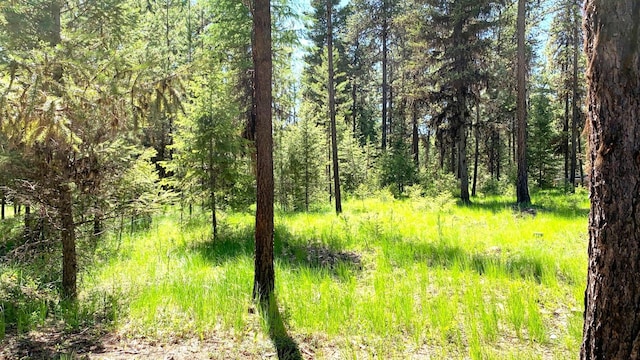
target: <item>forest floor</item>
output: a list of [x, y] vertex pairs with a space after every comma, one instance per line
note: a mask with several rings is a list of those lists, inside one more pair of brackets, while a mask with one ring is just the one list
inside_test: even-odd
[[[574, 359], [579, 351], [582, 321], [582, 299], [586, 277], [586, 229], [588, 209], [587, 194], [567, 195], [556, 192], [535, 193], [533, 209], [515, 209], [509, 197], [476, 198], [472, 206], [461, 206], [448, 197], [395, 200], [388, 196], [346, 202], [344, 214], [337, 218], [329, 208], [306, 213], [277, 212], [275, 238], [276, 270], [276, 304], [272, 310], [257, 311], [251, 299], [253, 263], [252, 212], [223, 214], [218, 238], [212, 239], [207, 214], [189, 216], [172, 208], [155, 218], [149, 227], [114, 230], [99, 243], [78, 243], [81, 256], [80, 300], [78, 307], [70, 310], [59, 304], [30, 305], [15, 317], [0, 321], [0, 359], [342, 359], [346, 358], [435, 359]], [[47, 290], [46, 283], [24, 269], [0, 268], [0, 283], [20, 279], [22, 295]]]

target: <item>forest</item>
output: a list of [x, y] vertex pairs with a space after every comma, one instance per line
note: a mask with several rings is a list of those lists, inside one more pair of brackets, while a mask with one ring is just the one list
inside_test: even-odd
[[640, 5], [634, 0], [307, 0], [0, 0], [0, 359], [571, 359], [640, 359], [640, 214], [640, 97]]

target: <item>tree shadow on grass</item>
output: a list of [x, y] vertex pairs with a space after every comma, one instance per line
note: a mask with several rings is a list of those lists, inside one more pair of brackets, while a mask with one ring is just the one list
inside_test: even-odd
[[[342, 249], [335, 248], [312, 239], [301, 238], [290, 233], [285, 226], [277, 226], [274, 233], [274, 257], [280, 264], [292, 268], [299, 268], [304, 267], [320, 271], [326, 271], [330, 274], [338, 276], [340, 271], [346, 267], [352, 270], [362, 270], [362, 262], [360, 254]], [[216, 239], [198, 243], [192, 246], [187, 250], [196, 251], [213, 264], [220, 264], [243, 257], [253, 257], [254, 251], [254, 235], [252, 226], [245, 226], [232, 229], [225, 228]]]
[[260, 302], [261, 316], [268, 326], [268, 330], [269, 336], [277, 352], [279, 360], [302, 360], [303, 358], [298, 345], [294, 339], [287, 332], [286, 327], [279, 310], [277, 303], [276, 297], [272, 296], [270, 301]]
[[446, 242], [424, 243], [400, 242], [396, 246], [386, 249], [389, 260], [396, 262], [410, 261], [419, 262], [426, 262], [427, 266], [447, 269], [454, 268], [476, 272], [480, 275], [494, 274], [534, 281], [538, 283], [543, 282], [545, 278], [554, 277], [566, 283], [575, 283], [578, 279], [558, 268], [555, 261], [550, 255], [540, 254], [530, 254], [510, 251], [495, 247], [482, 252], [470, 252], [459, 246], [450, 244]]
[[463, 206], [469, 209], [476, 210], [490, 211], [494, 213], [510, 210], [515, 214], [521, 216], [534, 216], [538, 213], [549, 213], [559, 217], [570, 218], [584, 218], [588, 216], [589, 212], [589, 208], [581, 207], [574, 199], [568, 198], [565, 202], [552, 201], [548, 201], [548, 199], [543, 198], [539, 199], [533, 199], [533, 204], [524, 206], [520, 206], [514, 202], [499, 200], [479, 200], [474, 201], [470, 204], [458, 204], [458, 206]]

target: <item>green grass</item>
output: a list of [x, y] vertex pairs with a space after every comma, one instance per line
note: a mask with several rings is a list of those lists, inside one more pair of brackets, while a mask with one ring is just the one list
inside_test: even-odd
[[[319, 339], [343, 358], [405, 358], [415, 354], [429, 354], [433, 358], [511, 359], [572, 358], [578, 354], [581, 334], [582, 297], [586, 278], [586, 231], [588, 204], [584, 193], [567, 197], [556, 193], [541, 193], [532, 197], [538, 213], [534, 216], [513, 211], [510, 197], [476, 198], [472, 206], [460, 206], [447, 197], [398, 201], [386, 197], [345, 202], [345, 213], [337, 217], [329, 208], [312, 213], [276, 213], [275, 243], [276, 291], [280, 311], [277, 318], [294, 339]], [[156, 218], [148, 230], [107, 236], [96, 253], [93, 265], [82, 272], [81, 312], [99, 311], [118, 331], [133, 336], [202, 336], [222, 331], [235, 338], [246, 337], [256, 320], [252, 313], [253, 249], [253, 214], [228, 213], [222, 216], [219, 238], [212, 240], [207, 214], [197, 215], [181, 224], [177, 213], [171, 210]], [[331, 356], [318, 345], [317, 358]]]

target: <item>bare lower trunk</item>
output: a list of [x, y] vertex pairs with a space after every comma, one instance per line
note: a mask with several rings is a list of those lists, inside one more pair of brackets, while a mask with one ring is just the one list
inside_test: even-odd
[[77, 298], [77, 265], [75, 237], [75, 225], [73, 217], [73, 205], [71, 192], [67, 185], [63, 185], [59, 187], [60, 196], [59, 215], [62, 228], [61, 231], [61, 237], [63, 249], [62, 287], [63, 298], [74, 302]]
[[564, 108], [563, 139], [564, 164], [565, 192], [568, 188], [570, 179], [569, 174], [570, 159], [569, 132], [569, 97], [567, 91], [564, 96]]
[[580, 176], [580, 182], [581, 186], [585, 186], [584, 180], [584, 176], [583, 159], [581, 141], [579, 136], [578, 138], [578, 143], [577, 141], [578, 151], [578, 168]]
[[255, 267], [253, 297], [264, 303], [270, 301], [275, 286], [273, 256], [274, 208], [273, 210], [274, 194], [273, 163], [272, 115], [271, 107], [272, 103], [271, 87], [272, 75], [271, 40], [271, 17], [269, 0], [254, 0], [253, 24], [254, 34], [253, 58], [254, 62], [254, 87], [256, 134], [256, 154], [257, 198], [255, 234]]
[[585, 305], [583, 341], [580, 355], [581, 359], [640, 359], [640, 257], [640, 159], [639, 145], [640, 141], [640, 98], [638, 94], [640, 83], [640, 2], [633, 0], [588, 0], [585, 4], [585, 47], [588, 65], [587, 76], [588, 86], [590, 183], [591, 211], [589, 217], [589, 257], [587, 287], [585, 293]]
[[501, 155], [500, 138], [500, 134], [499, 130], [496, 130], [496, 180], [500, 181], [501, 176]]
[[382, 130], [381, 128], [382, 136], [382, 151], [387, 150], [388, 116], [388, 111], [387, 107], [388, 103], [388, 77], [387, 73], [388, 53], [388, 28], [386, 12], [387, 0], [383, 0], [383, 11], [385, 12], [382, 16], [383, 25], [382, 28], [382, 78]]
[[517, 177], [516, 192], [518, 204], [527, 204], [531, 202], [528, 187], [527, 146], [527, 132], [526, 82], [527, 65], [525, 55], [525, 18], [526, 0], [518, 0], [517, 35], [518, 39], [517, 50], [518, 59], [517, 70], [517, 117], [518, 121], [517, 128]]
[[419, 141], [418, 124], [418, 120], [417, 101], [413, 99], [412, 108], [412, 143], [413, 161], [417, 169], [419, 166]]
[[475, 197], [476, 195], [477, 180], [478, 174], [479, 150], [479, 126], [480, 116], [479, 103], [476, 106], [476, 123], [474, 129], [475, 144], [474, 159], [474, 168], [473, 177], [472, 192], [472, 196]]
[[458, 163], [460, 182], [460, 190], [461, 192], [460, 197], [463, 203], [470, 203], [469, 188], [468, 169], [466, 152], [467, 132], [466, 126], [461, 126], [458, 131], [456, 146], [458, 153]]
[[[572, 186], [570, 187], [574, 193], [576, 184], [575, 179], [577, 167], [577, 146], [578, 128], [577, 130], [579, 113], [577, 94], [578, 80], [578, 28], [577, 21], [575, 21], [573, 32], [574, 40], [573, 49], [573, 68], [572, 91], [572, 111], [571, 134], [571, 160], [570, 179]], [[575, 13], [574, 16], [578, 16]]]
[[339, 165], [337, 140], [336, 117], [335, 98], [334, 79], [333, 56], [333, 40], [332, 17], [332, 1], [327, 0], [327, 24], [328, 32], [327, 37], [328, 59], [328, 94], [329, 110], [331, 126], [331, 142], [332, 150], [333, 176], [335, 199], [335, 206], [336, 214], [340, 214], [342, 212], [340, 179], [339, 174]]
[[93, 236], [96, 238], [100, 237], [103, 231], [102, 222], [102, 221], [98, 215], [94, 215], [93, 224]]

